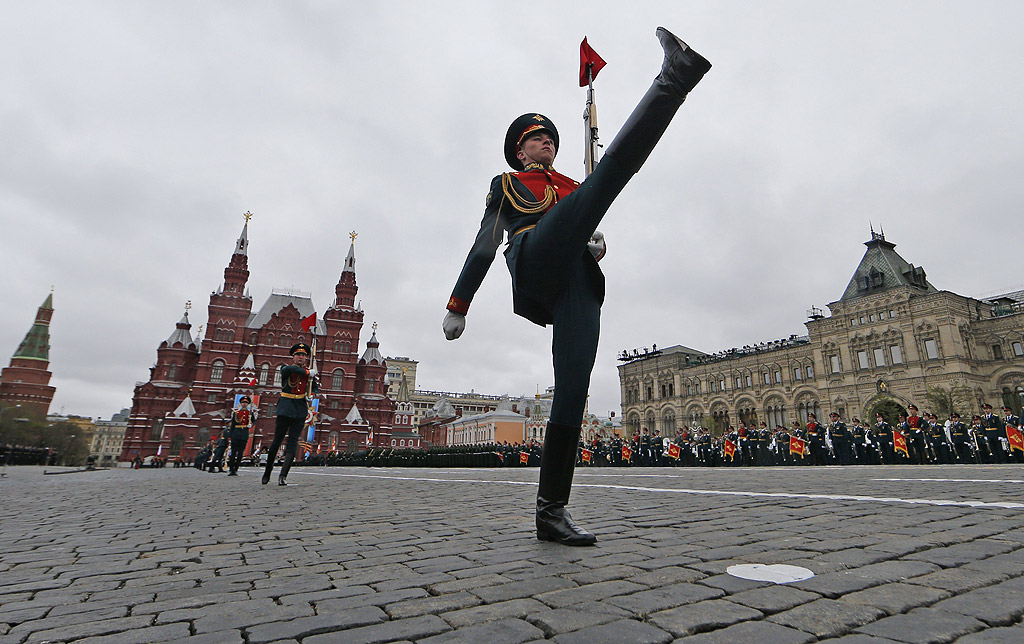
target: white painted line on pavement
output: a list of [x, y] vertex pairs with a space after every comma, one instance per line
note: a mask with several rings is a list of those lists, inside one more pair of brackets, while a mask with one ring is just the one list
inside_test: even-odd
[[[858, 495], [753, 492], [743, 491], [707, 490], [681, 488], [658, 488], [624, 485], [577, 483], [575, 487], [614, 489], [657, 493], [732, 496], [759, 498], [780, 498], [852, 501], [980, 508], [985, 509], [1024, 509], [1024, 503], [919, 499], [907, 499], [895, 497], [878, 497]], [[429, 482], [456, 483], [486, 483], [535, 486], [536, 481], [522, 481], [502, 480], [418, 477], [404, 476], [292, 471], [303, 475]]]
[[1011, 478], [872, 478], [871, 481], [933, 481], [955, 483], [1024, 483], [1024, 480], [1020, 480]]

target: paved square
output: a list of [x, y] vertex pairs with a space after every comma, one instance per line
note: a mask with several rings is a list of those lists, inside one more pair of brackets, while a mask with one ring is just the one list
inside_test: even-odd
[[[580, 643], [757, 642], [1024, 642], [1024, 467], [1007, 466], [895, 466], [704, 469], [578, 468], [571, 507], [575, 519], [600, 537], [596, 548], [567, 548], [534, 539], [532, 513], [537, 469], [432, 469], [294, 468], [290, 487], [261, 486], [257, 469], [243, 469], [239, 478], [187, 469], [120, 469], [44, 476], [42, 467], [8, 467], [0, 481], [0, 643], [268, 643], [389, 642]], [[727, 575], [728, 567], [744, 563], [793, 565], [810, 569], [815, 577], [781, 586]]]

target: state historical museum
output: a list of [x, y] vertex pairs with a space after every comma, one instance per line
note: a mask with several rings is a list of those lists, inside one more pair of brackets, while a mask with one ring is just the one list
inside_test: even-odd
[[291, 363], [289, 349], [296, 341], [317, 339], [316, 368], [320, 375], [319, 409], [312, 428], [305, 427], [301, 439], [311, 451], [344, 451], [390, 444], [397, 403], [387, 396], [387, 366], [374, 333], [361, 356], [358, 352], [364, 312], [355, 305], [357, 291], [354, 248], [355, 233], [336, 288], [334, 303], [317, 320], [310, 333], [303, 332], [302, 321], [317, 313], [309, 294], [275, 289], [256, 313], [252, 309], [253, 301], [247, 291], [248, 216], [224, 274], [224, 284], [210, 296], [205, 337], [193, 339], [187, 310], [169, 337], [157, 347], [157, 363], [151, 368], [149, 381], [136, 384], [121, 460], [157, 455], [190, 459], [212, 438], [217, 438], [227, 423], [237, 395], [251, 395], [259, 412], [246, 454], [269, 445], [274, 435], [275, 409], [280, 393], [280, 366]]

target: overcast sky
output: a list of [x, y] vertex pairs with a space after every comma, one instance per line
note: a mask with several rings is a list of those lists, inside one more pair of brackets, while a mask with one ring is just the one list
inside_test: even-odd
[[248, 285], [257, 310], [276, 286], [308, 291], [321, 314], [331, 304], [352, 230], [356, 230], [357, 279], [368, 326], [376, 320], [383, 354], [417, 359], [420, 388], [521, 395], [551, 386], [550, 332], [513, 315], [508, 273], [499, 255], [471, 307], [465, 336], [448, 343], [439, 328], [450, 292], [478, 227], [490, 179], [505, 170], [501, 142], [510, 120], [527, 111], [542, 111], [558, 125], [562, 141], [556, 169], [582, 180], [584, 90], [577, 83], [579, 43], [584, 36], [608, 63], [596, 81], [602, 141], [608, 144], [661, 66], [655, 26], [666, 25], [715, 65], [690, 96], [647, 164], [624, 191], [600, 227], [608, 241], [602, 339], [591, 391], [591, 412], [619, 410], [616, 352], [626, 348], [682, 344], [708, 352], [805, 333], [805, 311], [839, 299], [863, 254], [872, 224], [939, 289], [976, 297], [1023, 288], [1020, 206], [1024, 201], [1024, 5], [1018, 2], [640, 1], [551, 2], [541, 5], [473, 0], [454, 2], [48, 2], [4, 2], [0, 41], [0, 247], [5, 278], [0, 283], [0, 361], [5, 367], [53, 285], [50, 368], [57, 391], [50, 411], [105, 418], [130, 405], [134, 384], [147, 379], [159, 343], [171, 334], [189, 299], [194, 330], [205, 323], [209, 294], [219, 286], [247, 210], [251, 211]]

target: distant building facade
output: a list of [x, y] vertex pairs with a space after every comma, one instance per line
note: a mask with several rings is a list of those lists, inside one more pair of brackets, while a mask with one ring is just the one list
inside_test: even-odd
[[38, 309], [34, 323], [13, 355], [8, 366], [0, 371], [0, 404], [13, 407], [20, 406], [31, 410], [41, 417], [46, 417], [55, 392], [55, 387], [48, 385], [52, 374], [49, 370], [49, 327], [53, 313], [52, 292]]
[[927, 281], [924, 269], [907, 263], [881, 233], [873, 233], [862, 259], [840, 299], [828, 305], [830, 317], [812, 308], [806, 335], [710, 354], [679, 345], [664, 349], [620, 356], [619, 374], [624, 432], [645, 428], [670, 436], [684, 426], [708, 426], [720, 431], [729, 425], [766, 423], [771, 427], [806, 421], [809, 411], [825, 422], [823, 415], [835, 411], [848, 422], [854, 416], [874, 422], [874, 410], [893, 403], [904, 408], [913, 402], [924, 412], [929, 390], [962, 391], [969, 407], [960, 413], [977, 413], [986, 401], [998, 408], [1007, 404], [1019, 416], [1024, 398], [1024, 291], [981, 300], [938, 290]]
[[[137, 384], [120, 459], [157, 454], [190, 459], [225, 427], [237, 394], [248, 394], [258, 401], [258, 414], [248, 451], [268, 446], [274, 435], [275, 409], [280, 393], [280, 366], [291, 363], [289, 349], [295, 342], [317, 340], [316, 367], [320, 375], [319, 409], [312, 438], [304, 431], [301, 438], [311, 450], [334, 451], [389, 445], [397, 403], [387, 394], [387, 364], [381, 354], [375, 330], [362, 355], [358, 354], [364, 313], [356, 303], [354, 236], [336, 288], [333, 304], [318, 316], [310, 294], [291, 290], [274, 290], [257, 312], [252, 310], [253, 301], [247, 290], [248, 217], [224, 273], [224, 283], [210, 295], [205, 337], [193, 339], [187, 311], [168, 338], [158, 346], [156, 364], [151, 368], [149, 380]], [[305, 331], [302, 323], [316, 315], [315, 326]]]
[[90, 455], [98, 466], [107, 467], [116, 466], [122, 452], [123, 443], [130, 415], [130, 409], [122, 409], [120, 413], [115, 414], [108, 420], [94, 420], [94, 430], [90, 447]]

